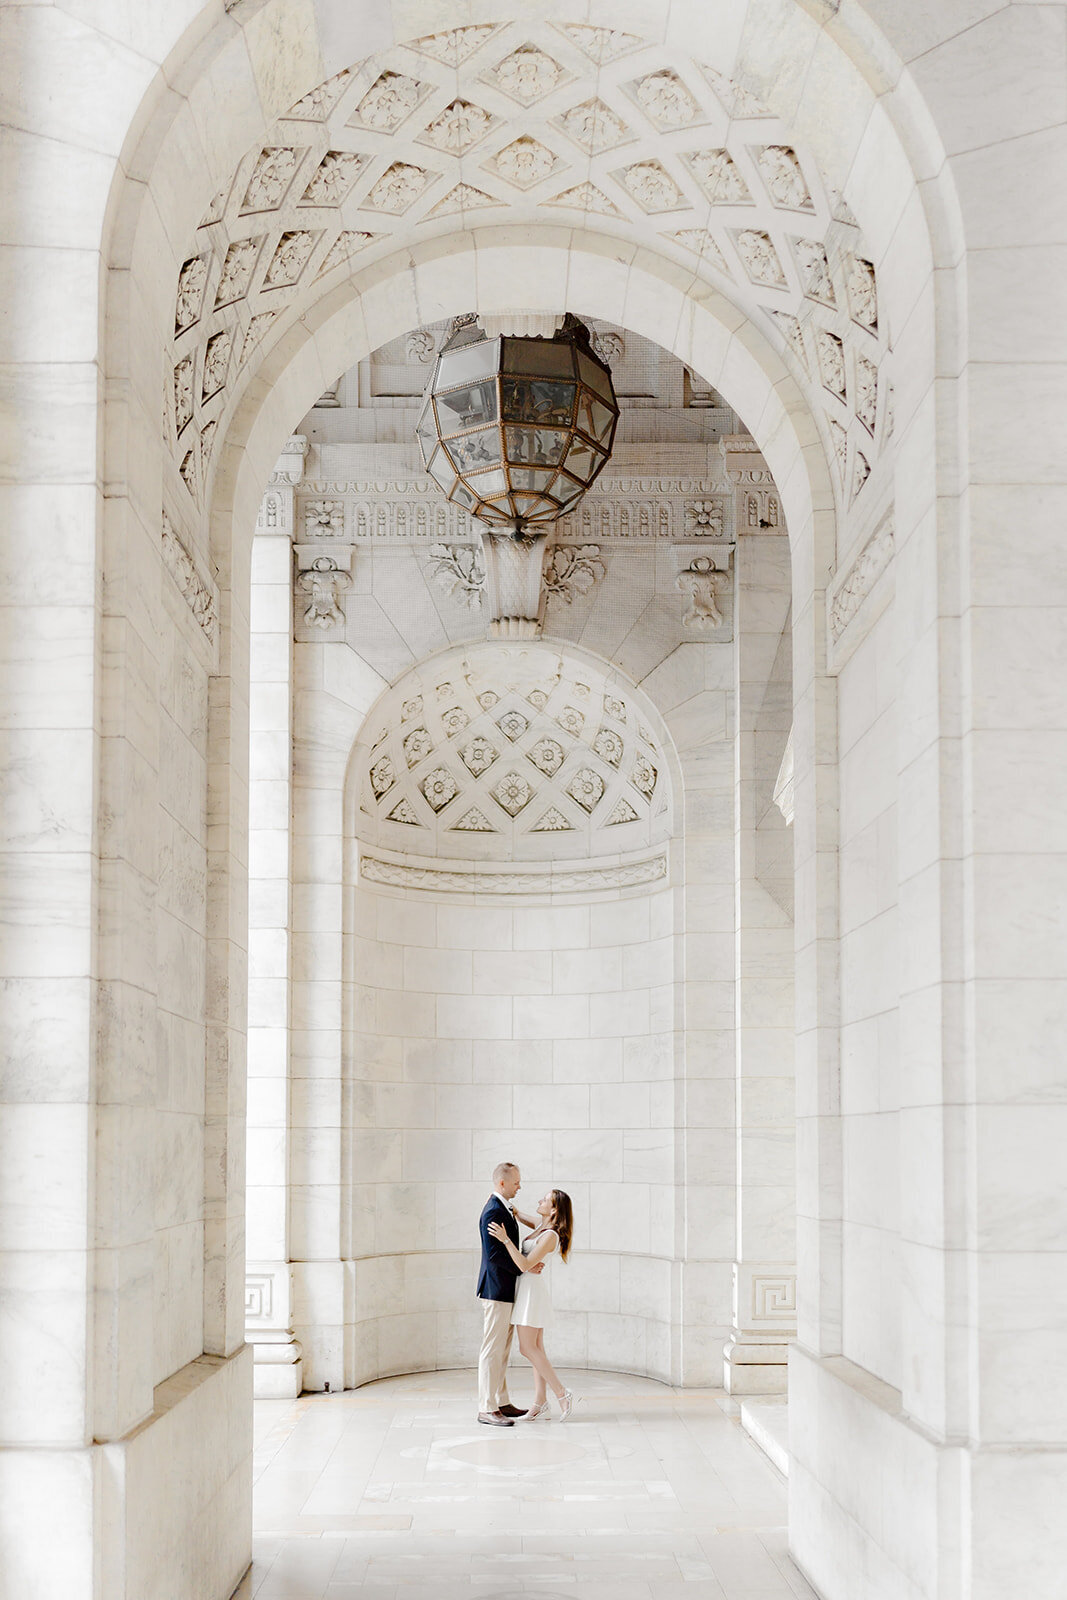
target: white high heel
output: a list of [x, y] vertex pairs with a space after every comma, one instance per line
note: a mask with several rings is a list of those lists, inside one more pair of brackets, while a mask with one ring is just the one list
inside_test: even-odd
[[557, 1402], [560, 1407], [560, 1421], [565, 1422], [570, 1416], [574, 1406], [577, 1402], [577, 1398], [570, 1389], [565, 1389], [562, 1396], [557, 1397]]
[[547, 1416], [549, 1412], [549, 1407], [547, 1399], [544, 1402], [530, 1407], [525, 1414], [524, 1418], [518, 1420], [534, 1421]]

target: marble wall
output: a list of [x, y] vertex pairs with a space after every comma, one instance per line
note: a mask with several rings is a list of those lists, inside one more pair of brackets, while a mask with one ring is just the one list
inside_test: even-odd
[[351, 983], [351, 1124], [344, 1133], [350, 1181], [353, 1350], [346, 1383], [422, 1368], [471, 1365], [480, 1335], [480, 1312], [472, 1296], [477, 1273], [476, 1222], [498, 1160], [515, 1160], [523, 1173], [519, 1206], [530, 1209], [550, 1186], [565, 1188], [574, 1202], [576, 1229], [572, 1262], [552, 1275], [559, 1315], [551, 1347], [565, 1361], [669, 1377], [677, 1190], [676, 1109], [677, 895], [671, 889], [598, 897], [546, 896], [533, 905], [453, 895], [451, 900], [364, 885], [351, 890], [352, 928], [345, 964]]

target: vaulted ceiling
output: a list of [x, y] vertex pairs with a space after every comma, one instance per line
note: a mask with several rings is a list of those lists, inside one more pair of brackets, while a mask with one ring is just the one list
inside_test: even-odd
[[879, 316], [875, 271], [854, 218], [783, 124], [744, 90], [678, 51], [625, 32], [531, 20], [478, 24], [412, 40], [338, 73], [300, 100], [276, 123], [267, 143], [249, 151], [215, 198], [190, 245], [177, 285], [173, 353], [165, 398], [166, 426], [179, 472], [194, 500], [203, 496], [217, 431], [255, 367], [257, 355], [319, 297], [368, 264], [412, 243], [500, 222], [587, 228], [645, 246], [718, 287], [774, 342], [805, 387], [836, 462], [844, 499], [860, 493], [891, 421], [884, 321]]

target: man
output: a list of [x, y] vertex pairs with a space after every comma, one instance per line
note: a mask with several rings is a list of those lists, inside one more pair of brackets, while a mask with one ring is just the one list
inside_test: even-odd
[[[489, 1222], [499, 1221], [519, 1248], [518, 1222], [532, 1229], [537, 1220], [523, 1215], [512, 1204], [520, 1188], [520, 1171], [512, 1162], [502, 1162], [493, 1171], [494, 1189], [481, 1214], [479, 1225], [481, 1241], [481, 1268], [476, 1291], [484, 1306], [484, 1332], [478, 1367], [479, 1385], [479, 1422], [489, 1426], [510, 1427], [527, 1412], [510, 1404], [507, 1388], [507, 1367], [513, 1333], [511, 1318], [519, 1272], [503, 1243], [492, 1238], [488, 1231]], [[541, 1272], [542, 1266], [530, 1270]]]

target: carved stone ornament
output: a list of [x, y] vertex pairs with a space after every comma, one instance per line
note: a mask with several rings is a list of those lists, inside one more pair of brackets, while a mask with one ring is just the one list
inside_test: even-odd
[[484, 191], [467, 184], [458, 184], [430, 209], [427, 217], [432, 218], [498, 205], [502, 203]]
[[499, 63], [492, 75], [497, 86], [506, 94], [523, 105], [529, 105], [543, 98], [557, 88], [565, 76], [563, 67], [545, 52], [528, 44], [516, 50]]
[[832, 307], [837, 304], [825, 247], [818, 241], [805, 238], [793, 239], [793, 249], [805, 295], [821, 303]]
[[612, 330], [605, 330], [598, 333], [594, 333], [592, 342], [595, 353], [609, 366], [622, 360], [625, 356], [625, 341], [622, 333]]
[[486, 571], [480, 546], [472, 545], [448, 545], [439, 543], [431, 546], [429, 552], [429, 572], [434, 583], [447, 594], [458, 597], [471, 609], [477, 609], [481, 604], [486, 585]]
[[674, 72], [662, 69], [643, 78], [634, 87], [635, 97], [651, 120], [662, 129], [682, 128], [693, 122], [699, 113], [699, 107], [691, 94]]
[[626, 169], [622, 179], [627, 190], [647, 213], [660, 213], [677, 208], [682, 202], [683, 198], [679, 189], [665, 169], [657, 161], [644, 161]]
[[595, 185], [590, 182], [584, 182], [560, 193], [545, 203], [583, 212], [618, 217], [620, 213], [619, 208]]
[[615, 60], [639, 47], [643, 42], [639, 36], [614, 29], [583, 24], [565, 24], [563, 30], [567, 37], [596, 65], [603, 65]]
[[346, 261], [373, 242], [379, 236], [373, 233], [354, 230], [344, 230], [330, 247], [318, 270], [317, 276], [321, 277]]
[[675, 231], [667, 236], [723, 273], [728, 273], [727, 265], [720, 249], [712, 235], [705, 229], [685, 229]]
[[345, 200], [365, 164], [364, 157], [352, 152], [330, 151], [325, 155], [302, 196], [300, 205], [321, 205], [338, 206]]
[[207, 261], [201, 257], [194, 257], [184, 263], [179, 275], [175, 311], [175, 334], [179, 334], [196, 322], [200, 315], [207, 275]]
[[837, 643], [892, 560], [894, 552], [894, 529], [891, 521], [887, 520], [875, 532], [867, 542], [856, 559], [840, 580], [835, 580], [828, 598], [828, 617], [831, 639]]
[[262, 238], [246, 238], [234, 242], [228, 249], [216, 294], [214, 304], [217, 309], [242, 297], [247, 291]]
[[264, 281], [264, 288], [288, 287], [299, 281], [319, 234], [304, 230], [293, 230], [282, 234], [268, 267]]
[[596, 543], [578, 546], [556, 545], [547, 550], [542, 575], [543, 587], [548, 595], [561, 598], [568, 604], [572, 604], [575, 594], [587, 594], [598, 580], [604, 579], [606, 569], [600, 558], [600, 548]]
[[390, 861], [362, 852], [359, 865], [360, 876], [365, 880], [407, 888], [475, 894], [487, 893], [519, 895], [568, 892], [588, 892], [604, 889], [634, 887], [663, 879], [667, 874], [667, 856], [662, 853], [643, 860], [622, 865], [576, 869], [562, 864], [512, 871], [473, 868], [465, 871], [413, 866]]
[[337, 536], [344, 535], [344, 502], [337, 500], [312, 500], [304, 503], [305, 528], [308, 537]]
[[218, 613], [214, 591], [201, 576], [196, 564], [174, 529], [165, 511], [161, 523], [161, 549], [164, 563], [186, 601], [192, 616], [213, 648], [217, 639]]
[[749, 277], [755, 282], [776, 287], [786, 287], [786, 277], [769, 235], [761, 230], [745, 229], [735, 233], [735, 239], [738, 251]]
[[476, 24], [449, 30], [420, 38], [412, 42], [410, 48], [424, 55], [453, 67], [458, 67], [480, 49], [498, 31], [495, 24]]
[[437, 148], [454, 155], [462, 155], [489, 132], [493, 121], [490, 113], [479, 106], [463, 99], [456, 99], [433, 119], [422, 136], [423, 141]]
[[356, 107], [355, 119], [367, 127], [382, 132], [392, 132], [418, 105], [422, 92], [420, 84], [405, 75], [391, 72], [381, 74]]
[[280, 204], [297, 165], [298, 151], [292, 148], [264, 148], [256, 162], [241, 205], [241, 213], [277, 209]]
[[553, 152], [537, 140], [528, 136], [523, 136], [503, 148], [497, 155], [494, 163], [497, 174], [520, 189], [527, 189], [549, 177], [555, 169], [557, 162]]
[[389, 214], [401, 214], [409, 209], [424, 191], [431, 175], [423, 169], [401, 162], [395, 162], [371, 189], [366, 204]]
[[809, 191], [795, 151], [787, 146], [771, 145], [760, 150], [757, 159], [761, 174], [771, 197], [776, 205], [785, 208], [810, 211], [814, 209]]
[[314, 547], [298, 546], [293, 547], [298, 566], [297, 577], [297, 589], [309, 598], [302, 615], [305, 625], [324, 631], [344, 625], [345, 619], [340, 597], [352, 586], [351, 567], [352, 552], [338, 548], [336, 552], [325, 553]]
[[317, 86], [293, 105], [285, 115], [286, 119], [324, 121], [340, 99], [352, 76], [351, 69], [346, 68]]
[[846, 376], [843, 344], [840, 338], [821, 328], [816, 335], [816, 343], [820, 372], [824, 386], [844, 402], [846, 395]]
[[560, 118], [559, 127], [588, 154], [596, 155], [614, 148], [631, 137], [629, 130], [619, 116], [600, 99], [590, 99], [572, 107]]
[[405, 340], [405, 352], [409, 359], [423, 364], [427, 364], [433, 361], [436, 355], [437, 347], [434, 335], [429, 329], [417, 329], [408, 333]]
[[725, 574], [718, 570], [710, 557], [697, 556], [676, 578], [676, 588], [690, 601], [682, 617], [683, 626], [699, 630], [717, 628], [723, 624], [724, 618], [717, 604], [717, 596], [720, 585], [725, 581]]
[[685, 502], [684, 512], [685, 516], [686, 532], [693, 535], [721, 539], [724, 535], [725, 503], [718, 499], [702, 499]]
[[846, 286], [850, 314], [853, 319], [869, 332], [877, 333], [877, 298], [875, 272], [872, 263], [859, 257], [853, 257], [849, 264]]
[[689, 166], [705, 194], [713, 204], [752, 204], [752, 196], [742, 175], [727, 150], [719, 148], [696, 152], [688, 157]]

